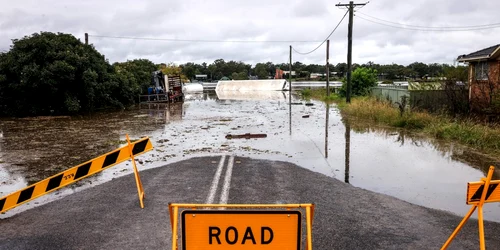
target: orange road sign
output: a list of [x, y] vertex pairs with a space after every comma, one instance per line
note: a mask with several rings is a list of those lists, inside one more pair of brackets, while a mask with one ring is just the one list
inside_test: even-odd
[[[178, 250], [179, 230], [182, 231], [182, 250], [209, 249], [297, 249], [301, 249], [302, 229], [301, 222], [303, 218], [300, 211], [305, 210], [305, 222], [306, 250], [312, 250], [312, 226], [314, 215], [314, 204], [189, 204], [169, 203], [169, 210], [172, 233], [172, 250]], [[216, 208], [228, 210], [214, 210]], [[181, 224], [181, 229], [178, 224]]]
[[[146, 137], [132, 143], [128, 140], [128, 134], [127, 137], [128, 145], [107, 153], [48, 178], [1, 198], [0, 199], [0, 214], [15, 207], [44, 195], [99, 172], [129, 159], [135, 155], [138, 155], [153, 149], [151, 141]], [[139, 194], [141, 205], [142, 208], [142, 197], [144, 196], [141, 184]], [[138, 179], [137, 170], [134, 162], [134, 170], [136, 174], [136, 181], [138, 181], [138, 187], [139, 189], [140, 179]]]
[[281, 210], [269, 211], [265, 210], [255, 211], [211, 210], [184, 210], [181, 215], [182, 231], [182, 249], [186, 250], [201, 249], [207, 250], [214, 249], [222, 250], [227, 249], [236, 249], [240, 250], [253, 249], [268, 249], [295, 250], [300, 249], [301, 243], [301, 215], [300, 211], [287, 211]]
[[[478, 181], [480, 182], [469, 182], [467, 188], [467, 204], [470, 205], [474, 204], [478, 204], [480, 200], [484, 189], [484, 184], [486, 184], [482, 181]], [[493, 202], [500, 202], [500, 190], [499, 183], [500, 185], [500, 180], [492, 180], [489, 185], [484, 202], [486, 203]]]

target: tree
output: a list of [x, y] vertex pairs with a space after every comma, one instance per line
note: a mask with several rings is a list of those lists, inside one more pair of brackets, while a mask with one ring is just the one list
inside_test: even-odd
[[[377, 85], [377, 71], [375, 70], [363, 67], [359, 67], [353, 71], [351, 80], [352, 84], [351, 89], [351, 96], [361, 96], [369, 94], [370, 88]], [[346, 96], [347, 84], [345, 77], [343, 80], [343, 84], [339, 92], [341, 96]]]
[[166, 64], [161, 64], [159, 67], [161, 71], [164, 75], [175, 76], [177, 75], [180, 76], [183, 81], [188, 81], [189, 79], [185, 76], [187, 75], [182, 74], [182, 68], [173, 63], [170, 63]]
[[122, 107], [126, 103], [120, 103], [112, 91], [119, 85], [112, 76], [114, 72], [113, 68], [105, 59], [92, 45], [86, 45], [70, 34], [43, 32], [12, 40], [13, 44], [7, 53], [2, 54], [0, 62], [0, 110], [1, 115], [23, 116], [69, 114], [93, 110], [97, 108], [112, 107]]
[[257, 63], [254, 69], [255, 76], [256, 75], [257, 75], [259, 79], [267, 79], [267, 78], [269, 74], [267, 70], [267, 68], [266, 64], [261, 63]]
[[339, 63], [334, 67], [336, 72], [337, 72], [337, 75], [341, 77], [345, 76], [345, 75], [347, 72], [347, 64], [345, 63]]
[[147, 89], [151, 84], [151, 76], [152, 72], [158, 70], [157, 66], [151, 61], [147, 59], [136, 59], [134, 60], [130, 60], [126, 62], [118, 62], [113, 64], [116, 73], [118, 74], [127, 76], [128, 74], [129, 79], [133, 79], [135, 81], [131, 84], [136, 85], [132, 88], [138, 88], [138, 93], [133, 94], [147, 93]]
[[422, 78], [423, 77], [429, 73], [429, 69], [427, 65], [423, 63], [419, 62], [415, 62], [411, 64], [406, 67], [416, 72], [418, 78]]

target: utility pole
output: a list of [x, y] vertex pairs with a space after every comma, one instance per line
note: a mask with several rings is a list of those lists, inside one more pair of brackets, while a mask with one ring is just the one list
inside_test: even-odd
[[88, 45], [88, 33], [85, 33], [85, 44]]
[[326, 53], [326, 82], [327, 92], [327, 96], [331, 95], [330, 94], [329, 83], [329, 46], [330, 42], [331, 41], [327, 40]]
[[341, 7], [348, 7], [349, 13], [348, 35], [348, 43], [347, 64], [347, 81], [346, 102], [350, 104], [351, 96], [351, 87], [352, 59], [352, 43], [353, 21], [353, 17], [354, 7], [367, 5], [365, 4], [367, 3], [359, 4], [354, 4], [353, 1], [350, 1], [349, 4], [336, 4], [336, 6]]

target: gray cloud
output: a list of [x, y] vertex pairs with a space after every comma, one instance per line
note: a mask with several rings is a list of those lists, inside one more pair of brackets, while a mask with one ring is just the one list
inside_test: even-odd
[[[346, 11], [335, 7], [335, 2], [324, 0], [251, 0], [238, 1], [218, 0], [205, 1], [199, 0], [159, 0], [137, 1], [133, 0], [81, 1], [29, 0], [22, 1], [0, 0], [0, 51], [8, 50], [12, 40], [35, 32], [46, 31], [70, 33], [82, 40], [85, 32], [92, 35], [211, 40], [252, 40], [323, 41]], [[408, 25], [433, 26], [463, 26], [499, 22], [496, 11], [500, 8], [500, 1], [481, 0], [477, 1], [455, 0], [432, 1], [428, 0], [402, 1], [379, 0], [371, 2], [356, 13], [354, 26], [353, 61], [359, 63], [369, 62], [407, 64], [416, 61], [450, 63], [459, 55], [500, 43], [497, 33], [500, 28], [480, 31], [452, 32], [432, 32], [397, 29], [362, 20], [363, 14]], [[183, 63], [189, 61], [210, 63], [219, 58], [253, 63], [266, 61], [283, 62], [287, 60], [289, 43], [201, 43], [131, 40], [91, 37], [90, 42], [112, 62], [136, 58], [147, 58], [157, 62], [170, 62]], [[331, 63], [346, 62], [347, 34], [347, 17], [331, 38]], [[292, 59], [308, 63], [325, 63], [325, 46], [306, 56], [294, 54]], [[298, 51], [306, 52], [316, 47], [319, 43], [291, 43]]]

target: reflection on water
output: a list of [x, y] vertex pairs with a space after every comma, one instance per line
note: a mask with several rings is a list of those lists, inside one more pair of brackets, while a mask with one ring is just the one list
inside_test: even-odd
[[[185, 102], [166, 105], [146, 105], [136, 109], [120, 112], [112, 112], [80, 117], [13, 119], [0, 119], [0, 161], [0, 196], [10, 192], [8, 186], [25, 185], [44, 178], [116, 148], [124, 143], [124, 136], [127, 132], [134, 139], [149, 135], [156, 149], [139, 158], [139, 169], [143, 170], [192, 157], [227, 153], [262, 159], [287, 161], [365, 189], [386, 194], [420, 205], [449, 211], [462, 215], [470, 208], [465, 203], [466, 182], [480, 180], [489, 165], [496, 162], [480, 156], [465, 148], [418, 136], [402, 130], [383, 128], [341, 116], [336, 106], [314, 101], [310, 106], [287, 93], [279, 100], [246, 100], [220, 99], [213, 93], [191, 95]], [[130, 166], [123, 165], [104, 171], [99, 179], [111, 180], [123, 173], [130, 173]], [[241, 140], [229, 140], [224, 137], [228, 134], [241, 134], [245, 133], [266, 133], [268, 138]], [[500, 221], [500, 205], [488, 203], [485, 209], [485, 219]]]
[[401, 147], [408, 145], [415, 147], [422, 148], [428, 147], [439, 153], [441, 157], [446, 158], [464, 163], [483, 172], [486, 177], [490, 166], [496, 166], [495, 173], [494, 171], [493, 179], [500, 179], [500, 161], [481, 154], [469, 148], [440, 140], [428, 138], [418, 134], [412, 133], [406, 130], [391, 128], [374, 126], [374, 125], [370, 123], [357, 121], [351, 129], [357, 133], [371, 133], [379, 135], [387, 139], [391, 139]]
[[325, 125], [325, 158], [328, 158], [328, 131], [330, 107], [330, 104], [327, 103], [326, 105], [326, 109], [325, 114], [326, 112]]
[[350, 124], [348, 119], [344, 119], [345, 133], [345, 171], [344, 175], [345, 175], [344, 181], [347, 183], [349, 183], [349, 173], [350, 155], [350, 142], [351, 134], [350, 136], [351, 129]]

